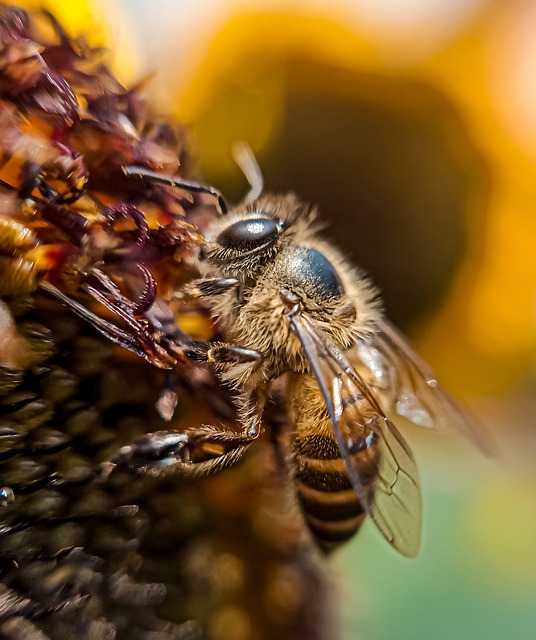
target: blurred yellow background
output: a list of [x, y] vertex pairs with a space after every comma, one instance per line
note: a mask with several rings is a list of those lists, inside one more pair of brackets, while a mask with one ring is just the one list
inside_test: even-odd
[[333, 235], [383, 289], [389, 314], [410, 334], [448, 388], [462, 395], [495, 435], [502, 453], [500, 462], [485, 461], [458, 436], [437, 436], [409, 427], [406, 432], [422, 470], [425, 493], [425, 534], [422, 552], [413, 563], [394, 556], [369, 527], [335, 558], [333, 570], [338, 587], [343, 637], [370, 640], [450, 639], [532, 640], [536, 639], [536, 427], [535, 423], [536, 287], [536, 3], [530, 0], [301, 0], [293, 2], [220, 0], [111, 0], [88, 3], [49, 2], [71, 26], [107, 43], [114, 52], [119, 73], [126, 83], [155, 70], [152, 88], [161, 103], [191, 125], [192, 151], [201, 175], [236, 201], [247, 188], [229, 153], [233, 142], [246, 139], [253, 148], [265, 175], [267, 190], [291, 190], [319, 204]]

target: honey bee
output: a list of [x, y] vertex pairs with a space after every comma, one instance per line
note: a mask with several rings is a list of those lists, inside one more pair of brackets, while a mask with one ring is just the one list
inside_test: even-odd
[[[406, 340], [383, 315], [376, 288], [325, 238], [315, 212], [293, 196], [260, 196], [262, 183], [254, 185], [247, 201], [214, 221], [207, 231], [198, 257], [202, 277], [189, 285], [186, 294], [207, 300], [227, 342], [193, 343], [186, 349], [188, 357], [213, 363], [222, 382], [236, 390], [240, 433], [213, 426], [197, 427], [182, 433], [158, 432], [122, 449], [112, 463], [153, 470], [170, 467], [195, 476], [211, 473], [234, 464], [263, 431], [262, 415], [271, 383], [285, 374], [288, 378], [287, 407], [293, 429], [292, 443], [293, 481], [305, 520], [319, 548], [327, 553], [351, 538], [368, 515], [387, 542], [404, 556], [414, 557], [419, 549], [421, 526], [421, 493], [417, 465], [409, 447], [389, 416], [397, 413], [419, 425], [435, 429], [456, 426], [483, 450], [485, 443], [474, 420], [461, 409]], [[150, 172], [126, 166], [126, 175], [151, 178]]]

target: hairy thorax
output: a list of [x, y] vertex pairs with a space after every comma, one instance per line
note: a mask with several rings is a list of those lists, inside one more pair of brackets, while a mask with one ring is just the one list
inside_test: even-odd
[[260, 382], [266, 382], [288, 371], [299, 373], [310, 372], [299, 341], [291, 330], [281, 292], [290, 287], [299, 297], [304, 309], [320, 328], [328, 334], [340, 348], [345, 350], [353, 344], [358, 336], [370, 332], [371, 315], [376, 313], [369, 290], [355, 292], [357, 279], [344, 278], [345, 269], [339, 268], [342, 258], [320, 242], [316, 242], [313, 246], [290, 244], [282, 248], [274, 259], [255, 273], [232, 274], [241, 278], [241, 286], [237, 292], [231, 292], [213, 301], [213, 312], [218, 318], [226, 341], [259, 352], [263, 358], [261, 366], [243, 365], [230, 368], [223, 377], [231, 384], [241, 383], [254, 374]]

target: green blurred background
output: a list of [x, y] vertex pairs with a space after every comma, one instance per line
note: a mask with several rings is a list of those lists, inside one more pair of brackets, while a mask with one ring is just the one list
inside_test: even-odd
[[333, 559], [331, 573], [338, 592], [336, 619], [343, 619], [342, 637], [364, 640], [536, 639], [536, 427], [535, 423], [536, 279], [536, 4], [531, 0], [357, 0], [310, 1], [118, 0], [73, 7], [60, 2], [68, 20], [87, 32], [95, 22], [104, 40], [113, 47], [124, 82], [156, 70], [151, 89], [164, 106], [190, 124], [192, 149], [200, 175], [237, 201], [247, 188], [229, 153], [235, 140], [247, 140], [256, 153], [270, 191], [292, 190], [318, 205], [330, 223], [329, 232], [382, 288], [390, 316], [405, 329], [448, 387], [462, 396], [488, 427], [502, 452], [500, 462], [486, 461], [457, 435], [428, 434], [410, 426], [403, 430], [416, 454], [423, 478], [425, 532], [421, 555], [411, 563], [393, 554], [369, 526]]

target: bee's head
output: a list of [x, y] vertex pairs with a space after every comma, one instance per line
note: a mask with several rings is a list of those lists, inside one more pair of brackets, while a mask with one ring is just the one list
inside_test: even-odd
[[214, 223], [208, 230], [205, 237], [205, 241], [200, 250], [200, 259], [227, 272], [240, 272], [244, 270], [253, 271], [258, 267], [270, 261], [277, 252], [281, 241], [281, 236], [286, 226], [284, 220], [260, 210], [237, 213], [232, 213]]

